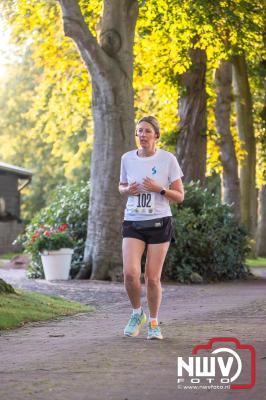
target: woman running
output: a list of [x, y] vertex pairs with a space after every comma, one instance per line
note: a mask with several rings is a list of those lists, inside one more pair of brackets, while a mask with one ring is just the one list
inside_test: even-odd
[[124, 336], [137, 336], [146, 321], [146, 316], [141, 305], [141, 258], [147, 245], [147, 253], [145, 267], [145, 282], [147, 290], [147, 299], [149, 311], [149, 322], [147, 339], [163, 339], [158, 322], [158, 313], [162, 297], [161, 282], [160, 282], [163, 264], [173, 235], [172, 216], [169, 201], [179, 203], [184, 200], [184, 191], [181, 178], [183, 174], [175, 156], [170, 152], [156, 148], [156, 142], [160, 136], [160, 129], [158, 121], [151, 116], [141, 118], [136, 127], [136, 134], [139, 140], [140, 147], [124, 154], [121, 159], [121, 167], [119, 189], [121, 194], [128, 196], [122, 229], [123, 241], [122, 247], [123, 259], [123, 270], [125, 287], [133, 309], [132, 314], [124, 330]]

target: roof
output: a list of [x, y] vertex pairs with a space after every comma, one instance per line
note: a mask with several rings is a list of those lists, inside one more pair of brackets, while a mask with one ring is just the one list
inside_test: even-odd
[[33, 174], [33, 172], [29, 170], [13, 165], [2, 162], [0, 162], [0, 171], [6, 171], [16, 175], [21, 179], [25, 179], [31, 177]]

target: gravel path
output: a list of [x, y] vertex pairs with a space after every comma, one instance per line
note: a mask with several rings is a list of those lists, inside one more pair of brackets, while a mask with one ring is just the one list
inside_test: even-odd
[[[41, 280], [28, 280], [23, 270], [0, 270], [0, 276], [15, 286], [45, 293], [59, 294], [71, 299], [96, 306], [96, 312], [58, 319], [53, 321], [28, 324], [21, 328], [1, 333], [0, 342], [1, 365], [0, 370], [0, 399], [7, 400], [135, 400], [172, 400], [176, 399], [189, 400], [193, 399], [220, 400], [261, 400], [265, 399], [266, 351], [266, 279], [260, 278], [254, 280], [202, 285], [163, 284], [163, 300], [160, 312], [160, 319], [164, 337], [164, 341], [146, 341], [146, 327], [138, 338], [125, 338], [122, 334], [130, 309], [122, 284], [109, 282], [87, 281], [48, 282]], [[251, 344], [256, 348], [257, 381], [256, 386], [249, 390], [195, 390], [178, 389], [176, 382], [176, 362], [177, 356], [189, 357], [195, 344], [206, 343], [211, 337], [236, 337], [243, 343]], [[245, 370], [242, 379], [248, 379]], [[144, 308], [148, 309], [143, 297]]]

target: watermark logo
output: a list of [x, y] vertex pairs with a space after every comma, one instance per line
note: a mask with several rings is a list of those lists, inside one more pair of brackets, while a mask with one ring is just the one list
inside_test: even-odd
[[255, 349], [252, 345], [246, 344], [241, 344], [237, 338], [221, 338], [213, 338], [206, 344], [200, 344], [193, 347], [192, 352], [193, 356], [187, 358], [177, 357], [177, 384], [179, 389], [250, 389], [255, 385], [256, 379], [256, 354]]

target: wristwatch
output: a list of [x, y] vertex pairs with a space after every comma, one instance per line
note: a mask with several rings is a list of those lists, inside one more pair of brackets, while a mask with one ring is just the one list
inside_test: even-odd
[[166, 191], [164, 188], [160, 191], [161, 196], [162, 195], [165, 195]]

